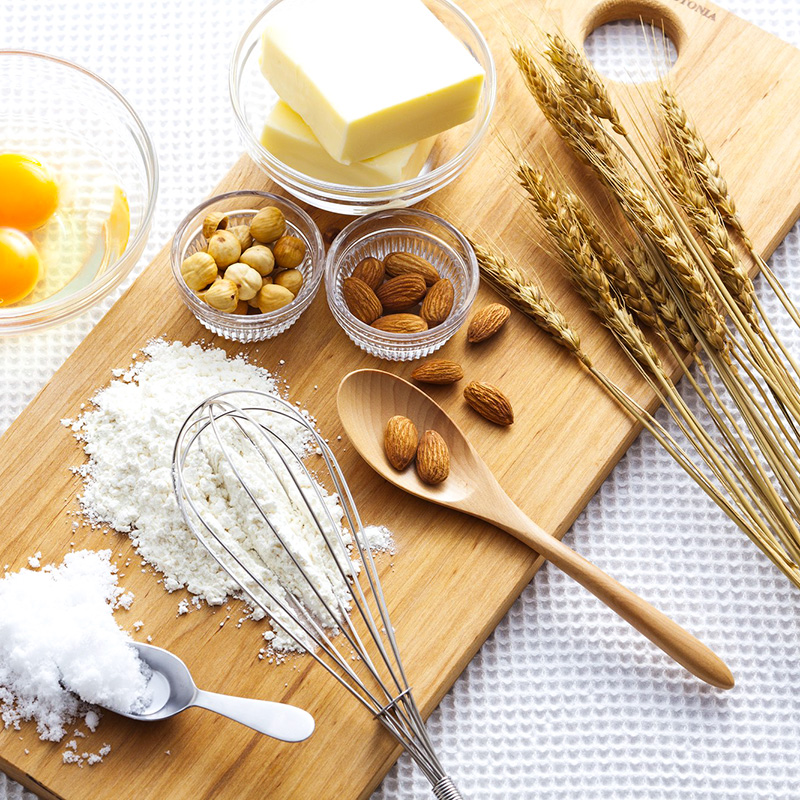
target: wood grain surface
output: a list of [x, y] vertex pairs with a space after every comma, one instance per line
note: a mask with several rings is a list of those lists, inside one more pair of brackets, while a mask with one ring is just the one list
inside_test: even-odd
[[[276, 800], [367, 798], [399, 754], [392, 738], [308, 658], [296, 658], [278, 667], [257, 660], [262, 625], [219, 625], [228, 612], [235, 622], [239, 609], [205, 609], [177, 618], [177, 604], [185, 593], [165, 594], [152, 570], [142, 571], [127, 538], [113, 533], [72, 531], [79, 481], [68, 468], [82, 462], [82, 451], [59, 420], [71, 416], [152, 337], [211, 342], [231, 353], [246, 352], [253, 361], [288, 378], [291, 396], [308, 406], [335, 447], [366, 522], [387, 524], [396, 534], [397, 555], [382, 562], [381, 575], [407, 670], [425, 714], [430, 713], [539, 567], [542, 560], [514, 539], [483, 523], [412, 498], [383, 482], [341, 441], [334, 394], [341, 376], [358, 367], [381, 366], [407, 376], [411, 365], [383, 364], [356, 349], [332, 320], [322, 290], [311, 308], [289, 332], [272, 341], [245, 347], [209, 336], [171, 288], [166, 248], [110, 311], [0, 440], [2, 563], [19, 570], [37, 549], [46, 561], [60, 561], [70, 547], [113, 548], [119, 563], [134, 557], [122, 583], [137, 594], [132, 610], [116, 615], [125, 628], [140, 618], [147, 623], [139, 635], [182, 656], [202, 688], [297, 703], [315, 714], [318, 730], [306, 744], [281, 744], [200, 709], [159, 724], [139, 724], [107, 714], [86, 747], [95, 751], [106, 741], [113, 749], [103, 765], [81, 769], [60, 763], [63, 745], [40, 743], [32, 725], [0, 734], [0, 768], [43, 797], [81, 800], [270, 798]], [[680, 49], [673, 79], [723, 165], [752, 238], [767, 255], [797, 218], [800, 169], [800, 115], [796, 113], [800, 52], [708, 2], [681, 0], [604, 1], [464, 0], [462, 4], [486, 35], [498, 64], [498, 105], [490, 140], [467, 173], [424, 205], [473, 235], [488, 234], [525, 268], [534, 270], [581, 331], [587, 351], [620, 384], [649, 406], [653, 401], [606, 334], [594, 322], [541, 249], [509, 169], [508, 143], [518, 143], [532, 154], [546, 150], [569, 174], [577, 174], [528, 96], [507, 53], [506, 31], [529, 31], [530, 17], [551, 17], [578, 41], [598, 23], [630, 16], [663, 21]], [[636, 426], [522, 316], [515, 313], [500, 335], [469, 348], [461, 330], [440, 353], [463, 363], [468, 379], [483, 379], [503, 387], [514, 405], [517, 422], [507, 430], [492, 426], [465, 407], [458, 389], [434, 387], [430, 394], [456, 418], [513, 499], [547, 531], [561, 537], [638, 432]], [[244, 157], [221, 182], [219, 190], [275, 187]], [[331, 234], [345, 221], [312, 210], [324, 233]], [[651, 648], [653, 675], [671, 667], [665, 656]], [[494, 298], [488, 289], [481, 289], [477, 307]]]

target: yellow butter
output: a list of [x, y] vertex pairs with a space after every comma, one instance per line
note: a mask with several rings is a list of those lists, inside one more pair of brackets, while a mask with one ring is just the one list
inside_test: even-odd
[[468, 120], [476, 113], [485, 73], [472, 55], [419, 0], [285, 0], [268, 13], [262, 39], [261, 70], [280, 97], [303, 118], [327, 152], [336, 160], [345, 163], [363, 160], [420, 141]]
[[347, 165], [333, 159], [322, 146], [300, 116], [282, 101], [278, 101], [267, 118], [261, 140], [264, 147], [287, 166], [319, 180], [340, 184], [369, 187], [380, 186], [402, 182], [418, 175], [426, 162], [435, 141], [434, 137], [358, 162]]

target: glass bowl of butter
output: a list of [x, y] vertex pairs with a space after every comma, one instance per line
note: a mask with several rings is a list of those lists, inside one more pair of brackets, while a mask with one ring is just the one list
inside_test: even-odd
[[272, 0], [246, 30], [234, 52], [229, 79], [232, 105], [244, 146], [255, 163], [273, 180], [301, 201], [325, 210], [354, 215], [414, 205], [453, 181], [475, 156], [487, 132], [496, 96], [496, 70], [486, 40], [471, 19], [449, 0]]

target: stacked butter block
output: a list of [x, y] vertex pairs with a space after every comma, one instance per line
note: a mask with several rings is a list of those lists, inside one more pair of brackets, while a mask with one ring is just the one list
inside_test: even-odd
[[377, 186], [401, 182], [418, 175], [427, 160], [438, 134], [471, 119], [476, 112], [484, 80], [484, 70], [459, 40], [449, 32], [421, 0], [285, 0], [267, 15], [262, 40], [261, 70], [280, 99], [269, 114], [261, 140], [267, 150], [290, 167], [318, 179], [346, 185]]

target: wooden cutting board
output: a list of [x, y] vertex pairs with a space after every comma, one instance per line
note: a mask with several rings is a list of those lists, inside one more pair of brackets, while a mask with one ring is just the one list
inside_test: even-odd
[[[490, 526], [412, 499], [379, 480], [337, 436], [342, 433], [335, 409], [335, 390], [341, 377], [354, 368], [379, 365], [352, 345], [328, 314], [323, 291], [297, 325], [276, 340], [246, 347], [211, 338], [183, 306], [171, 285], [166, 248], [97, 326], [0, 441], [2, 563], [19, 570], [38, 549], [46, 560], [59, 562], [70, 547], [113, 548], [120, 564], [133, 553], [126, 536], [73, 530], [70, 516], [80, 484], [68, 467], [82, 462], [82, 451], [58, 420], [71, 416], [151, 337], [210, 341], [232, 353], [242, 352], [288, 379], [292, 396], [308, 406], [335, 447], [367, 523], [385, 523], [396, 533], [397, 555], [382, 566], [382, 577], [407, 670], [425, 714], [429, 714], [540, 566], [537, 556]], [[800, 116], [797, 112], [800, 52], [710, 3], [687, 0], [597, 1], [463, 0], [463, 5], [487, 36], [498, 65], [499, 100], [490, 141], [467, 173], [426, 205], [473, 234], [488, 233], [522, 264], [534, 270], [581, 331], [588, 353], [623, 386], [651, 406], [653, 401], [604, 331], [600, 330], [542, 251], [512, 178], [505, 142], [519, 143], [540, 154], [542, 146], [570, 173], [571, 163], [529, 99], [507, 52], [507, 30], [522, 32], [545, 9], [578, 42], [598, 24], [623, 17], [663, 20], [680, 53], [673, 75], [683, 97], [722, 162], [751, 235], [765, 255], [775, 247], [797, 217], [800, 176]], [[174, 800], [367, 798], [399, 754], [393, 742], [349, 696], [308, 659], [298, 658], [278, 667], [257, 661], [261, 625], [219, 626], [227, 611], [204, 609], [179, 618], [175, 615], [182, 593], [165, 595], [155, 573], [129, 569], [122, 583], [137, 594], [132, 610], [116, 616], [129, 629], [137, 618], [147, 623], [139, 634], [183, 656], [201, 686], [213, 690], [293, 702], [309, 709], [317, 718], [317, 733], [303, 745], [283, 745], [207, 712], [193, 710], [163, 724], [136, 724], [108, 714], [86, 747], [95, 751], [106, 741], [114, 748], [104, 764], [84, 769], [61, 765], [62, 745], [40, 743], [32, 726], [0, 735], [0, 767], [44, 798], [109, 800], [147, 797]], [[503, 386], [514, 404], [517, 421], [509, 430], [494, 427], [467, 410], [456, 388], [431, 391], [467, 432], [509, 492], [532, 517], [555, 535], [563, 534], [639, 431], [574, 364], [516, 312], [502, 334], [478, 347], [468, 348], [462, 331], [440, 353], [463, 362], [467, 376]], [[244, 157], [220, 183], [219, 191], [241, 188], [274, 189]], [[654, 647], [649, 652], [654, 676], [676, 668]], [[332, 236], [345, 221], [313, 211], [323, 231]], [[405, 376], [409, 365], [380, 364]], [[477, 307], [494, 298], [483, 288]]]

